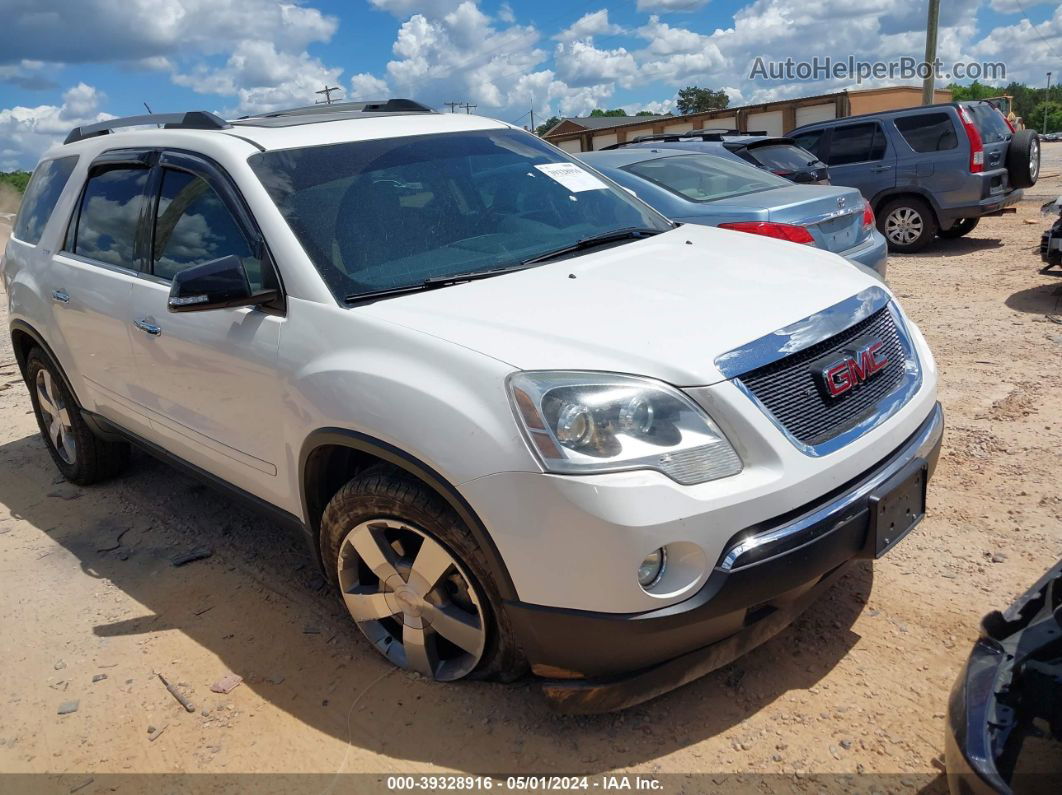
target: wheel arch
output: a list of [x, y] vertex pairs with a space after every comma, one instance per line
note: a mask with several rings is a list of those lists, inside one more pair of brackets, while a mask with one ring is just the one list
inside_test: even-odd
[[34, 347], [39, 347], [49, 359], [54, 366], [69, 393], [73, 396], [78, 408], [83, 406], [65, 371], [59, 362], [54, 352], [37, 330], [27, 322], [20, 320], [15, 320], [11, 322], [10, 331], [15, 357], [24, 381], [26, 377], [26, 366], [29, 353]]
[[438, 494], [466, 524], [483, 553], [503, 599], [514, 600], [518, 597], [511, 577], [489, 532], [472, 507], [449, 481], [426, 463], [391, 444], [359, 432], [341, 428], [327, 427], [311, 432], [303, 443], [299, 460], [299, 486], [304, 517], [314, 545], [318, 561], [322, 562], [320, 534], [322, 516], [329, 500], [358, 471], [376, 463], [387, 463], [411, 475]]
[[934, 220], [940, 225], [940, 209], [933, 198], [930, 192], [920, 188], [907, 187], [903, 188], [888, 188], [875, 195], [871, 202], [876, 218], [884, 204], [897, 198], [916, 197], [926, 202], [934, 214]]

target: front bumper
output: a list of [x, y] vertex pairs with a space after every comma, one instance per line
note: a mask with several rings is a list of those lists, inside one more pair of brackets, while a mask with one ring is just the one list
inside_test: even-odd
[[620, 614], [573, 610], [512, 602], [505, 606], [534, 672], [550, 678], [542, 687], [557, 710], [572, 713], [602, 712], [624, 708], [660, 695], [732, 661], [784, 629], [834, 581], [851, 559], [875, 556], [868, 503], [872, 492], [920, 459], [926, 462], [928, 475], [934, 470], [943, 434], [943, 413], [938, 403], [916, 432], [875, 467], [807, 506], [739, 534], [728, 544], [706, 582], [695, 595], [683, 602], [647, 612]]

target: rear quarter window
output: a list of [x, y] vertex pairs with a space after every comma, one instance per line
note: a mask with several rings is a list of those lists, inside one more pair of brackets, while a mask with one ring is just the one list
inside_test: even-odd
[[950, 150], [958, 146], [957, 136], [950, 114], [942, 112], [937, 112], [900, 117], [895, 120], [895, 125], [906, 142], [917, 152], [921, 153]]
[[1001, 113], [993, 106], [985, 101], [964, 106], [972, 116], [984, 143], [996, 143], [1008, 139], [1011, 134], [1010, 129]]
[[27, 186], [12, 233], [13, 238], [36, 246], [78, 160], [76, 155], [41, 162], [36, 168]]
[[764, 146], [748, 147], [748, 153], [758, 164], [775, 173], [789, 173], [802, 170], [817, 162], [817, 156], [803, 148], [787, 144], [777, 144]]

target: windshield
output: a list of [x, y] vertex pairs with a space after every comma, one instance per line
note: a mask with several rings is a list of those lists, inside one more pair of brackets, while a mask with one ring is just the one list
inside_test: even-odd
[[267, 152], [250, 157], [249, 162], [333, 293], [342, 298], [419, 284], [451, 275], [505, 268], [614, 230], [637, 228], [662, 231], [671, 228], [669, 222], [635, 198], [599, 178], [561, 152], [528, 133], [507, 129], [393, 138]]
[[692, 154], [663, 157], [626, 166], [625, 170], [659, 185], [692, 201], [707, 202], [792, 185], [788, 181], [749, 165], [709, 155]]

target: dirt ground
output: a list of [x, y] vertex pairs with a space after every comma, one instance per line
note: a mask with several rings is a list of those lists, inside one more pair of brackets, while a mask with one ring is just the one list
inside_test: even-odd
[[[892, 258], [888, 279], [937, 354], [948, 427], [925, 522], [884, 560], [855, 569], [787, 631], [741, 660], [672, 694], [619, 715], [569, 719], [550, 714], [532, 683], [437, 685], [390, 668], [363, 640], [319, 580], [297, 539], [143, 454], [120, 480], [85, 490], [60, 481], [40, 439], [6, 334], [0, 334], [0, 702], [0, 771], [41, 773], [61, 791], [99, 792], [101, 774], [131, 772], [600, 773], [619, 770], [652, 774], [713, 774], [667, 777], [681, 788], [698, 789], [752, 773], [814, 774], [872, 772], [904, 774], [897, 785], [940, 787], [946, 697], [987, 610], [1007, 605], [1062, 555], [1062, 499], [1057, 486], [1062, 457], [1062, 324], [1062, 276], [1039, 274], [1040, 201], [1027, 201], [1012, 215], [984, 220], [967, 239], [937, 242], [920, 255]], [[1038, 196], [1061, 192], [1062, 144], [1047, 145]], [[187, 713], [165, 689], [155, 672], [178, 684], [196, 706]], [[245, 681], [228, 695], [212, 693], [209, 686], [230, 670]], [[200, 546], [213, 550], [210, 558], [174, 568], [172, 557]], [[6, 330], [6, 296], [0, 292], [0, 319]], [[77, 702], [75, 713], [56, 714], [65, 702]]]

